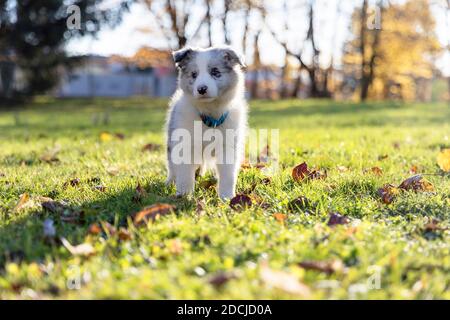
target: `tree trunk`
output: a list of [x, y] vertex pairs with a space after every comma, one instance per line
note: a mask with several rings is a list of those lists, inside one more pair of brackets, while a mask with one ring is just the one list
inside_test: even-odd
[[211, 10], [211, 0], [205, 0], [207, 9], [206, 14], [206, 18], [205, 16], [206, 22], [208, 35], [208, 39], [209, 47], [213, 46], [212, 45], [212, 31]]
[[260, 30], [255, 36], [254, 43], [254, 56], [253, 60], [254, 70], [254, 77], [251, 90], [251, 97], [253, 98], [257, 98], [258, 92], [258, 73], [261, 66], [260, 59], [260, 54], [259, 47], [258, 43], [261, 32]]
[[292, 99], [293, 98], [297, 98], [298, 96], [298, 94], [301, 88], [302, 81], [301, 76], [302, 66], [301, 64], [299, 65], [298, 74], [295, 83], [294, 88], [291, 94]]
[[362, 59], [361, 68], [361, 88], [360, 97], [361, 101], [365, 101], [368, 98], [369, 82], [368, 68], [366, 58], [366, 42], [367, 24], [367, 20], [368, 0], [363, 0], [363, 4], [361, 9], [360, 30], [360, 50]]
[[224, 37], [224, 43], [228, 45], [231, 43], [229, 36], [229, 32], [227, 24], [227, 21], [228, 15], [230, 11], [230, 0], [224, 0], [224, 12], [222, 16], [222, 21]]

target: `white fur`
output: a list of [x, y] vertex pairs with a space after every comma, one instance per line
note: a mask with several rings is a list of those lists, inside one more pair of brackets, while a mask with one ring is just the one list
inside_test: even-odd
[[[172, 150], [175, 144], [169, 136], [174, 129], [182, 128], [188, 130], [194, 138], [194, 121], [201, 121], [199, 112], [218, 118], [228, 110], [228, 116], [224, 123], [215, 129], [219, 131], [226, 137], [226, 129], [233, 129], [236, 135], [236, 143], [228, 143], [224, 141], [215, 141], [223, 151], [223, 159], [227, 159], [227, 155], [233, 155], [233, 162], [219, 164], [216, 157], [204, 153], [200, 164], [175, 164], [168, 153], [168, 173], [167, 184], [175, 182], [177, 196], [193, 193], [195, 182], [195, 172], [200, 167], [202, 173], [211, 168], [215, 171], [218, 181], [218, 191], [220, 198], [225, 199], [234, 197], [237, 178], [244, 154], [244, 148], [247, 120], [247, 104], [244, 97], [244, 78], [239, 66], [235, 66], [238, 74], [237, 82], [233, 90], [228, 91], [224, 96], [218, 96], [218, 90], [215, 82], [207, 70], [209, 55], [208, 51], [198, 53], [195, 57], [199, 72], [193, 87], [193, 93], [187, 93], [178, 88], [171, 101], [166, 123], [168, 150]], [[198, 140], [192, 142], [192, 155], [194, 151], [194, 145], [199, 146], [204, 151], [210, 147], [212, 143]], [[208, 98], [198, 97], [197, 90], [198, 85], [208, 85]], [[203, 133], [210, 128], [201, 123]]]

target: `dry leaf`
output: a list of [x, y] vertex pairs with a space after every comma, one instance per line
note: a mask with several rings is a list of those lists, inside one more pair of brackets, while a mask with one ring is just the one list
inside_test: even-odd
[[448, 228], [444, 227], [442, 227], [439, 225], [440, 221], [436, 219], [431, 219], [424, 227], [424, 232], [428, 232], [443, 231], [448, 230]]
[[310, 207], [310, 201], [304, 196], [299, 196], [299, 197], [289, 202], [288, 206], [291, 211], [305, 210], [306, 209]]
[[434, 190], [434, 186], [429, 182], [422, 177], [422, 175], [415, 175], [405, 180], [400, 184], [399, 188], [407, 191], [424, 192], [433, 192]]
[[410, 168], [409, 173], [412, 174], [417, 174], [419, 170], [417, 166], [416, 165], [412, 165]]
[[313, 270], [326, 273], [327, 275], [343, 270], [344, 266], [342, 262], [342, 261], [335, 259], [336, 260], [326, 261], [304, 261], [299, 263], [299, 266], [307, 270]]
[[84, 243], [79, 245], [74, 246], [70, 244], [68, 240], [64, 238], [61, 238], [61, 241], [64, 246], [72, 255], [79, 256], [84, 256], [86, 257], [91, 256], [95, 254], [95, 250], [93, 246], [92, 245], [88, 243]]
[[383, 188], [378, 189], [378, 193], [381, 198], [383, 203], [388, 204], [392, 203], [395, 199], [400, 193], [400, 189], [391, 184], [387, 184], [382, 187]]
[[110, 133], [106, 132], [102, 132], [101, 134], [100, 132], [100, 140], [103, 142], [111, 141], [114, 137]]
[[134, 202], [138, 203], [142, 202], [140, 201], [147, 196], [147, 193], [145, 189], [138, 183], [137, 188], [136, 186], [135, 192], [132, 199]]
[[144, 152], [147, 151], [151, 152], [152, 151], [156, 151], [160, 149], [161, 147], [160, 145], [152, 143], [149, 143], [147, 144], [142, 147], [142, 151]]
[[348, 219], [349, 218], [338, 213], [330, 213], [329, 216], [329, 220], [327, 224], [328, 226], [332, 226], [339, 225], [347, 224], [351, 221]]
[[379, 167], [373, 167], [370, 169], [373, 174], [377, 176], [382, 176], [383, 174], [383, 170]]
[[158, 217], [166, 215], [173, 212], [176, 209], [173, 205], [161, 203], [158, 203], [151, 206], [145, 208], [137, 213], [136, 214], [134, 218], [134, 224], [138, 226], [142, 226], [147, 224], [149, 220], [154, 221], [158, 218]]
[[252, 205], [252, 201], [250, 197], [244, 194], [238, 194], [230, 200], [230, 207], [235, 210], [241, 210], [249, 207]]
[[118, 133], [118, 132], [114, 134], [115, 137], [120, 140], [124, 140], [125, 139], [125, 135], [122, 133]]
[[94, 235], [98, 235], [102, 233], [102, 229], [99, 223], [94, 223], [90, 225], [88, 229], [88, 233]]
[[132, 238], [132, 234], [126, 229], [122, 227], [120, 227], [118, 233], [117, 233], [120, 240], [124, 241], [131, 240]]
[[79, 180], [81, 179], [75, 178], [73, 179], [72, 179], [64, 183], [63, 187], [65, 188], [69, 186], [74, 187], [79, 185], [81, 181]]
[[378, 156], [378, 160], [381, 160], [379, 161], [387, 159], [389, 156], [386, 154]]
[[278, 222], [283, 223], [287, 219], [287, 215], [286, 214], [278, 213], [274, 213], [273, 216]]
[[100, 185], [96, 185], [98, 186], [94, 186], [93, 189], [101, 192], [105, 192], [107, 190], [106, 186]]
[[260, 273], [260, 277], [263, 282], [267, 285], [274, 288], [281, 290], [290, 294], [297, 295], [303, 297], [309, 297], [311, 294], [309, 287], [299, 281], [296, 276], [286, 272], [273, 270], [268, 267], [262, 266]]
[[30, 195], [27, 193], [23, 193], [20, 197], [20, 198], [17, 204], [14, 209], [15, 211], [19, 211], [27, 208], [31, 206], [32, 206]]
[[221, 287], [229, 281], [233, 279], [236, 279], [237, 277], [234, 273], [224, 272], [219, 272], [211, 277], [208, 282], [212, 285], [216, 287]]
[[301, 181], [308, 176], [310, 172], [309, 171], [306, 162], [304, 162], [294, 167], [294, 168], [292, 172], [292, 176], [295, 181]]
[[444, 149], [438, 154], [437, 158], [437, 162], [440, 168], [445, 172], [450, 172], [450, 149]]

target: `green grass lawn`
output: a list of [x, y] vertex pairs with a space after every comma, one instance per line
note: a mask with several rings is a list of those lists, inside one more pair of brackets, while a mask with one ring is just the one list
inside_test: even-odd
[[[290, 298], [334, 299], [363, 298], [450, 299], [450, 265], [450, 176], [442, 174], [435, 160], [441, 149], [450, 146], [450, 107], [444, 104], [415, 104], [381, 103], [359, 104], [317, 100], [272, 102], [256, 101], [251, 103], [250, 124], [252, 128], [280, 128], [280, 171], [272, 176], [269, 184], [260, 183], [267, 174], [264, 170], [252, 169], [240, 172], [237, 192], [249, 194], [255, 204], [244, 211], [235, 211], [218, 199], [214, 188], [204, 188], [208, 178], [201, 178], [193, 197], [176, 198], [174, 187], [165, 187], [164, 147], [147, 152], [141, 149], [148, 143], [163, 144], [162, 127], [168, 101], [143, 99], [121, 100], [51, 100], [42, 98], [24, 109], [0, 112], [0, 299], [78, 298], [235, 299]], [[409, 176], [413, 165], [434, 186], [435, 192], [401, 192], [391, 204], [383, 204], [376, 190], [388, 183], [398, 185]], [[168, 203], [176, 206], [176, 211], [140, 228], [133, 226], [132, 215], [141, 209], [155, 203]], [[291, 177], [292, 168], [303, 161], [328, 173], [327, 179], [296, 182]], [[73, 245], [90, 244], [94, 250], [90, 256], [72, 254], [60, 241], [64, 237]], [[337, 212], [349, 218], [348, 224], [328, 226], [329, 214]], [[89, 225], [108, 221], [120, 233], [103, 223], [103, 232], [89, 233]], [[300, 196], [308, 198], [308, 204], [301, 208], [290, 208], [289, 203]], [[43, 224], [45, 220], [54, 222], [56, 236], [46, 235]], [[380, 167], [383, 172], [380, 176], [371, 171], [371, 167]], [[136, 197], [137, 184], [146, 190]], [[30, 196], [17, 206], [22, 194]], [[203, 210], [198, 209], [199, 202], [204, 204]], [[440, 222], [429, 224], [433, 218]]]

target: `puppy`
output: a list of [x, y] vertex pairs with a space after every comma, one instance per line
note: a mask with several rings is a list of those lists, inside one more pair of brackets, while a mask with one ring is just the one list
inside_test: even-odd
[[176, 186], [176, 192], [179, 196], [189, 194], [194, 191], [196, 169], [203, 173], [208, 169], [213, 169], [218, 179], [218, 192], [221, 199], [228, 199], [234, 197], [237, 178], [244, 154], [244, 146], [247, 123], [247, 105], [244, 95], [244, 76], [243, 71], [245, 64], [242, 58], [229, 47], [213, 47], [205, 49], [184, 48], [173, 53], [174, 62], [178, 70], [178, 87], [171, 101], [166, 123], [167, 141], [167, 160], [168, 173], [167, 184], [174, 182]]

